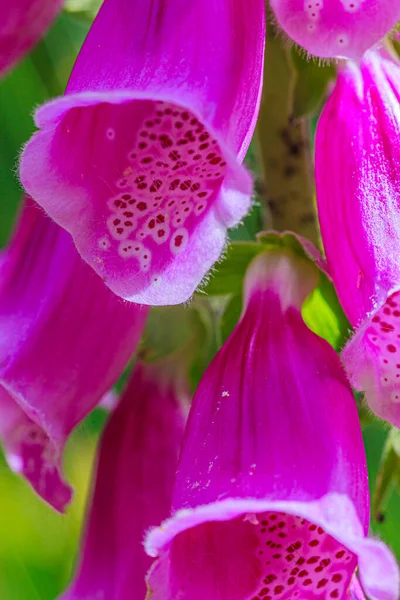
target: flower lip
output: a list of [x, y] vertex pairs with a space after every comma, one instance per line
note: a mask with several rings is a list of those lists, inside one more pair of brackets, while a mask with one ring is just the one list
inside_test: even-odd
[[366, 399], [371, 409], [381, 418], [398, 427], [400, 426], [400, 290], [398, 289], [388, 294], [358, 327], [355, 333], [342, 351], [342, 359], [352, 385], [357, 389], [366, 393]]
[[[230, 521], [240, 516], [256, 524], [258, 514], [271, 512], [280, 513], [301, 518], [322, 529], [327, 534], [358, 557], [361, 581], [366, 592], [372, 599], [395, 600], [399, 585], [398, 570], [394, 558], [381, 542], [365, 538], [353, 505], [346, 495], [331, 493], [318, 500], [308, 501], [288, 501], [227, 498], [207, 505], [179, 510], [159, 527], [150, 531], [146, 537], [145, 548], [148, 554], [162, 561], [170, 549], [175, 537], [198, 526], [213, 522]], [[152, 571], [157, 568], [157, 562], [148, 575], [148, 582], [151, 588]], [[383, 581], [382, 572], [387, 576]]]
[[208, 132], [212, 138], [216, 140], [228, 164], [233, 168], [242, 162], [238, 159], [226, 144], [219, 134], [207, 120], [196, 108], [190, 101], [182, 102], [182, 98], [177, 98], [175, 94], [158, 93], [154, 92], [150, 94], [139, 90], [129, 91], [121, 89], [122, 90], [102, 91], [85, 91], [76, 93], [72, 93], [48, 102], [37, 110], [35, 114], [35, 123], [38, 128], [45, 130], [50, 129], [61, 121], [71, 109], [80, 108], [91, 107], [102, 104], [118, 105], [138, 101], [157, 103], [161, 102], [174, 105], [180, 109], [189, 111], [199, 122], [206, 126]]
[[307, 502], [295, 501], [263, 500], [248, 498], [228, 498], [193, 508], [185, 508], [177, 510], [174, 515], [159, 527], [149, 531], [145, 543], [145, 549], [150, 556], [157, 557], [164, 548], [180, 533], [208, 521], [221, 521], [230, 520], [249, 513], [259, 513], [272, 511], [286, 513], [313, 521], [324, 527], [325, 531], [335, 537], [340, 541], [345, 541], [336, 529], [337, 523], [331, 526], [330, 522], [335, 515], [330, 513], [328, 509], [331, 504], [350, 509], [350, 512], [342, 511], [347, 520], [344, 529], [348, 530], [349, 524], [354, 530], [354, 536], [363, 536], [362, 528], [355, 513], [353, 505], [345, 495], [335, 494], [328, 494], [320, 500]]
[[61, 452], [65, 440], [52, 439], [50, 433], [43, 428], [43, 424], [35, 423], [35, 410], [29, 411], [24, 404], [24, 399], [20, 398], [18, 403], [18, 395], [6, 381], [0, 377], [0, 403], [2, 419], [1, 420], [0, 433], [4, 447], [5, 456], [11, 470], [21, 475], [25, 476], [36, 492], [58, 512], [63, 513], [72, 498], [72, 488], [65, 482], [61, 462]]

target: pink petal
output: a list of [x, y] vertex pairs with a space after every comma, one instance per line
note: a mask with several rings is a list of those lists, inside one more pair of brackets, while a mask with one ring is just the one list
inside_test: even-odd
[[172, 517], [148, 535], [145, 548], [151, 556], [160, 556], [147, 577], [153, 600], [223, 600], [242, 600], [266, 598], [285, 600], [296, 597], [310, 599], [323, 592], [325, 596], [345, 600], [355, 568], [359, 566], [363, 584], [371, 598], [396, 600], [398, 573], [394, 559], [382, 543], [366, 539], [369, 521], [369, 499], [365, 456], [355, 401], [338, 357], [329, 344], [308, 330], [301, 317], [301, 304], [317, 283], [316, 267], [286, 250], [260, 254], [251, 264], [245, 280], [245, 310], [237, 327], [206, 371], [194, 398], [175, 482]]
[[[77, 423], [97, 404], [121, 374], [137, 344], [147, 315], [146, 309], [126, 304], [111, 293], [79, 257], [68, 234], [53, 223], [32, 201], [27, 201], [15, 237], [2, 257], [0, 291], [0, 386], [9, 397], [8, 404], [15, 402], [26, 415], [26, 421], [36, 424], [35, 435], [46, 452], [42, 452], [32, 477], [25, 471], [32, 484], [40, 492], [37, 479], [60, 464], [62, 450], [68, 436]], [[31, 446], [31, 437], [27, 426], [25, 440], [21, 429], [18, 444]], [[46, 492], [45, 499], [60, 510], [60, 502]]]
[[86, 600], [90, 598], [103, 598], [107, 600], [144, 599], [146, 594], [145, 574], [153, 561], [143, 551], [142, 540], [145, 531], [168, 515], [170, 505], [173, 482], [184, 425], [184, 419], [174, 382], [169, 380], [154, 367], [137, 364], [134, 373], [122, 398], [107, 426], [101, 443], [95, 488], [87, 528], [82, 558], [76, 579], [64, 596], [64, 600]]
[[342, 357], [350, 378], [356, 389], [365, 391], [369, 407], [380, 417], [400, 428], [400, 293], [396, 292], [388, 297], [385, 303], [372, 314], [358, 329], [342, 352]]
[[271, 0], [271, 4], [278, 22], [285, 32], [296, 42], [305, 48], [308, 52], [317, 56], [329, 58], [341, 57], [355, 59], [359, 59], [366, 50], [381, 40], [396, 24], [400, 19], [400, 7], [398, 2], [394, 0]]
[[63, 0], [6, 0], [1, 2], [0, 15], [0, 74], [4, 74], [5, 71], [12, 67], [14, 63], [28, 53], [44, 34], [57, 14], [63, 4]]
[[4, 388], [0, 386], [0, 436], [3, 443], [7, 461], [11, 469], [17, 473], [22, 475], [27, 479], [38, 494], [46, 501], [52, 504], [55, 509], [62, 512], [71, 499], [72, 495], [72, 490], [62, 478], [61, 458], [55, 446], [40, 426], [30, 419]]
[[339, 75], [337, 84], [323, 112], [318, 127], [316, 141], [316, 176], [318, 209], [322, 236], [330, 272], [343, 308], [352, 325], [359, 329], [342, 355], [353, 386], [367, 392], [366, 399], [376, 413], [396, 424], [400, 424], [400, 406], [396, 398], [400, 388], [398, 384], [396, 351], [400, 329], [397, 323], [398, 317], [396, 291], [400, 289], [400, 264], [397, 257], [400, 244], [400, 202], [398, 165], [400, 161], [400, 67], [389, 57], [370, 52], [363, 59], [360, 68], [353, 64], [347, 65]]
[[131, 301], [154, 305], [181, 303], [189, 298], [202, 278], [218, 258], [225, 244], [227, 228], [237, 224], [249, 209], [251, 196], [251, 178], [241, 164], [255, 125], [260, 97], [265, 30], [263, 0], [226, 0], [208, 5], [201, 1], [164, 3], [160, 0], [132, 3], [125, 0], [106, 0], [78, 58], [64, 98], [53, 101], [39, 110], [36, 120], [40, 130], [27, 145], [21, 161], [21, 178], [24, 185], [55, 221], [70, 232], [81, 255], [116, 294]]

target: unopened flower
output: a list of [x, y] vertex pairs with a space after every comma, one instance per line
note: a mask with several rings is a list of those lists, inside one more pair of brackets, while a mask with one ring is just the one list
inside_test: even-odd
[[149, 597], [153, 600], [221, 600], [279, 600], [289, 598], [328, 598], [344, 600], [357, 566], [365, 590], [371, 599], [395, 600], [398, 590], [398, 574], [394, 559], [381, 542], [368, 539], [369, 503], [366, 463], [356, 405], [338, 357], [330, 345], [307, 328], [300, 314], [303, 301], [316, 284], [316, 273], [312, 264], [286, 251], [260, 254], [250, 265], [245, 284], [245, 307], [241, 320], [206, 372], [196, 393], [190, 414], [174, 489], [172, 517], [150, 533], [146, 542], [148, 554], [159, 557], [149, 574]]
[[364, 52], [382, 39], [396, 24], [400, 19], [400, 3], [396, 0], [271, 0], [271, 6], [275, 13], [278, 22], [287, 35], [313, 55], [329, 58], [342, 57], [354, 59], [360, 58]]
[[24, 474], [38, 493], [58, 510], [63, 510], [72, 493], [62, 479], [60, 462], [63, 446], [71, 431], [101, 399], [122, 373], [139, 340], [147, 314], [147, 308], [130, 305], [115, 296], [80, 258], [68, 234], [49, 219], [34, 202], [27, 200], [13, 240], [1, 256], [0, 271], [0, 433], [3, 437], [11, 467]]
[[158, 366], [150, 366], [139, 363], [119, 404], [112, 415], [102, 438], [95, 486], [80, 565], [76, 578], [68, 591], [62, 596], [63, 600], [126, 600], [131, 599], [144, 600], [146, 593], [145, 575], [152, 561], [145, 553], [142, 542], [144, 533], [150, 526], [154, 526], [167, 516], [170, 508], [173, 483], [184, 426], [184, 404], [178, 393], [177, 382], [168, 371], [160, 371]]
[[5, 0], [1, 2], [0, 13], [0, 74], [2, 74], [12, 66], [18, 60], [28, 53], [31, 49], [39, 40], [48, 28], [63, 4], [63, 0]]
[[181, 303], [189, 298], [204, 275], [218, 258], [224, 246], [227, 228], [238, 223], [250, 207], [251, 179], [241, 163], [249, 144], [257, 116], [261, 86], [265, 29], [263, 0], [223, 0], [218, 2], [146, 0], [105, 0], [77, 60], [64, 97], [51, 102], [37, 111], [36, 122], [40, 130], [26, 146], [21, 163], [21, 180], [28, 191], [55, 221], [70, 232], [81, 255], [117, 295], [132, 301], [153, 305]]
[[400, 426], [400, 184], [400, 66], [392, 57], [370, 51], [359, 64], [347, 63], [340, 71], [336, 85], [321, 116], [316, 135], [316, 179], [318, 210], [322, 236], [330, 273], [345, 312], [356, 332], [344, 350], [342, 356], [353, 386], [366, 392], [366, 399], [371, 409], [378, 415], [396, 425]]

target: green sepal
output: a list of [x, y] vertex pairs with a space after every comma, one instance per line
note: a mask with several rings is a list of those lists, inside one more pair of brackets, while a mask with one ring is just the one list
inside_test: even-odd
[[332, 283], [324, 273], [320, 272], [318, 287], [313, 292], [306, 300], [302, 309], [302, 316], [308, 327], [315, 333], [330, 343], [336, 351], [340, 351], [343, 347], [348, 338], [351, 331], [351, 327], [338, 300], [336, 292]]

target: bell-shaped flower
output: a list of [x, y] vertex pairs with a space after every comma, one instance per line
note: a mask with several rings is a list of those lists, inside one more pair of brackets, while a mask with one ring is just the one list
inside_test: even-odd
[[0, 75], [13, 66], [16, 61], [20, 59], [31, 50], [31, 49], [39, 40], [48, 28], [63, 4], [63, 0], [2, 0], [0, 8]]
[[366, 462], [356, 405], [339, 358], [330, 345], [308, 329], [301, 317], [302, 302], [318, 281], [314, 265], [286, 251], [261, 253], [250, 265], [245, 284], [245, 307], [240, 322], [207, 370], [196, 393], [191, 410], [174, 488], [172, 517], [147, 536], [146, 549], [150, 555], [159, 557], [149, 573], [148, 580], [152, 600], [228, 600], [345, 599], [353, 575], [358, 566], [364, 588], [371, 599], [395, 600], [398, 590], [397, 566], [391, 554], [381, 542], [368, 539], [369, 507]]
[[122, 373], [139, 340], [147, 313], [146, 308], [128, 304], [115, 296], [80, 258], [69, 235], [49, 219], [36, 204], [28, 200], [24, 208], [14, 239], [0, 257], [0, 436], [3, 435], [10, 466], [23, 473], [38, 493], [58, 510], [62, 511], [72, 492], [63, 481], [60, 467], [62, 450], [68, 436], [77, 423], [97, 404]]
[[113, 413], [103, 435], [99, 455], [96, 481], [88, 521], [81, 561], [76, 578], [67, 592], [62, 596], [63, 600], [86, 600], [90, 599], [119, 600], [144, 600], [146, 593], [145, 574], [153, 561], [145, 553], [142, 542], [145, 531], [167, 517], [170, 509], [173, 483], [184, 426], [185, 400], [179, 387], [185, 381], [175, 381], [175, 374], [154, 365], [146, 365], [139, 363], [118, 406]]
[[287, 35], [311, 54], [326, 58], [343, 58], [359, 59], [363, 53], [382, 39], [397, 23], [400, 19], [400, 3], [396, 0], [271, 0], [271, 6], [278, 22]]
[[342, 353], [344, 363], [354, 387], [365, 391], [368, 404], [376, 414], [400, 427], [400, 263], [399, 259], [400, 237], [400, 66], [392, 57], [372, 52], [365, 55], [359, 66], [349, 62], [340, 71], [336, 85], [319, 121], [316, 138], [316, 179], [318, 208], [321, 232], [329, 270], [345, 313], [356, 332]]
[[77, 60], [64, 97], [48, 103], [36, 113], [36, 124], [40, 129], [25, 148], [21, 163], [21, 179], [26, 189], [55, 221], [71, 233], [79, 252], [116, 294], [131, 301], [153, 305], [177, 304], [187, 300], [224, 249], [227, 227], [237, 225], [250, 206], [251, 178], [241, 164], [253, 132], [260, 98], [265, 30], [263, 0], [223, 0], [216, 2], [177, 0], [166, 2], [162, 0], [105, 0]]

